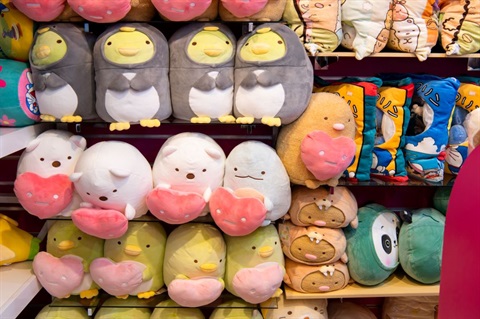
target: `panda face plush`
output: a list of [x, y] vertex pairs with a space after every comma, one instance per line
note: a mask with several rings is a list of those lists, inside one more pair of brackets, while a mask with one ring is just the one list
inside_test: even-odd
[[392, 268], [397, 266], [399, 250], [398, 247], [398, 235], [400, 227], [400, 223], [398, 218], [394, 213], [388, 212], [377, 216], [373, 222], [372, 227], [372, 234], [371, 234], [375, 252], [378, 259], [385, 267]]

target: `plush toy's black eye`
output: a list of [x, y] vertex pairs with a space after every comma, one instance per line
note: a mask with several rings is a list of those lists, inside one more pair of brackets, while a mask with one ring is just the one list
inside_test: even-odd
[[195, 258], [194, 263], [198, 263], [198, 259], [197, 261]]
[[384, 250], [387, 254], [390, 254], [392, 251], [391, 239], [388, 235], [384, 234], [381, 238], [382, 246]]
[[203, 168], [202, 172], [206, 172], [208, 170], [204, 169]]
[[90, 195], [90, 193], [88, 192], [85, 193], [88, 195]]
[[262, 170], [261, 175], [265, 175], [265, 173], [267, 172], [263, 171]]
[[278, 43], [279, 44], [283, 44], [283, 41], [279, 40]]
[[318, 307], [315, 306], [314, 309], [316, 312], [318, 309]]
[[44, 161], [45, 159], [44, 158], [40, 158], [40, 161]]
[[245, 45], [246, 46], [250, 45], [249, 44], [248, 41]]
[[277, 241], [275, 241], [274, 244], [277, 245]]
[[292, 315], [292, 311], [288, 311], [287, 313], [288, 315]]
[[235, 171], [239, 170], [235, 167], [234, 170]]
[[116, 193], [117, 191], [117, 189], [115, 189], [111, 192]]
[[55, 41], [59, 44], [63, 42], [63, 41], [59, 39], [60, 40]]
[[255, 250], [257, 248], [254, 246], [252, 246], [252, 249]]
[[82, 238], [80, 235], [78, 238], [77, 236], [77, 240], [80, 240], [78, 241], [82, 240]]
[[146, 43], [148, 46], [151, 42], [147, 40]]
[[106, 43], [108, 44], [107, 45], [109, 46], [113, 43], [110, 41]]
[[178, 172], [180, 170], [178, 168], [174, 168], [176, 169], [174, 170]]
[[192, 42], [192, 45], [195, 46], [197, 45], [197, 42]]
[[70, 156], [67, 157], [68, 161], [69, 160], [73, 158]]
[[231, 43], [228, 41], [226, 41], [226, 44], [229, 45]]
[[324, 117], [324, 120], [328, 120], [328, 117]]
[[118, 241], [117, 244], [120, 245], [121, 245], [121, 241]]
[[150, 244], [148, 244], [147, 243], [146, 248], [150, 248]]
[[56, 241], [56, 238], [53, 238], [53, 241]]
[[224, 259], [220, 259], [219, 262], [221, 263], [223, 260]]

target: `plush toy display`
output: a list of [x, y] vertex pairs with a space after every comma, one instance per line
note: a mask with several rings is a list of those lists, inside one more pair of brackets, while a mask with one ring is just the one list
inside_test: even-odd
[[234, 299], [223, 302], [214, 309], [208, 319], [263, 319], [262, 315], [258, 309], [256, 309], [256, 306], [238, 298], [234, 298]]
[[146, 196], [153, 188], [153, 181], [151, 167], [148, 161], [138, 149], [125, 142], [112, 140], [97, 143], [87, 149], [79, 159], [75, 167], [75, 171], [70, 176], [70, 180], [74, 182], [75, 187], [83, 201], [81, 208], [72, 212], [72, 220], [81, 230], [91, 235], [106, 239], [117, 238], [123, 235], [128, 227], [128, 221], [146, 214], [148, 210], [146, 203]]
[[258, 26], [250, 33], [244, 35], [238, 40], [235, 64], [234, 114], [237, 118], [237, 123], [250, 124], [259, 119], [264, 124], [271, 126], [277, 126], [290, 123], [297, 119], [304, 111], [310, 98], [313, 86], [313, 66], [295, 32], [283, 24], [267, 23]]
[[153, 180], [155, 188], [147, 195], [146, 202], [151, 213], [160, 220], [170, 224], [182, 224], [193, 220], [199, 216], [208, 214], [208, 203], [213, 191], [222, 185], [224, 173], [226, 156], [222, 148], [210, 136], [200, 133], [184, 132], [174, 135], [166, 140], [159, 151], [153, 165]]
[[223, 277], [225, 273], [226, 253], [226, 245], [221, 232], [214, 226], [204, 223], [189, 223], [178, 226], [170, 233], [167, 240], [164, 263], [164, 278], [169, 297], [181, 306], [188, 307], [198, 307], [206, 305], [216, 300], [221, 294], [225, 286]]
[[423, 106], [415, 104], [412, 107], [412, 111], [422, 116], [425, 129], [417, 135], [406, 135], [405, 156], [407, 164], [407, 172], [411, 177], [421, 179], [430, 182], [439, 182], [443, 180], [445, 150], [448, 140], [448, 136], [449, 124], [454, 106], [460, 82], [456, 78], [451, 77], [443, 79], [427, 81], [417, 89], [418, 96], [423, 100]]
[[414, 297], [389, 297], [385, 298], [382, 308], [382, 319], [404, 318], [419, 319], [428, 319], [437, 317], [437, 311], [439, 303], [439, 296], [416, 296]]
[[226, 160], [223, 187], [218, 188], [213, 194], [210, 203], [211, 214], [218, 227], [227, 234], [233, 236], [247, 235], [260, 226], [265, 226], [284, 216], [287, 212], [291, 202], [291, 193], [288, 175], [281, 161], [273, 148], [259, 141], [244, 141], [236, 146], [229, 154]]
[[219, 15], [222, 21], [260, 21], [264, 22], [271, 21], [279, 21], [282, 17], [286, 4], [287, 0], [255, 0], [246, 2], [241, 0], [220, 0], [219, 5]]
[[125, 298], [129, 295], [135, 295], [139, 298], [147, 299], [155, 295], [158, 290], [163, 287], [164, 283], [163, 276], [163, 263], [166, 241], [166, 233], [162, 225], [153, 220], [131, 222], [125, 234], [119, 238], [111, 239], [106, 239], [104, 247], [104, 257], [95, 259], [91, 265], [91, 272], [93, 280], [106, 292], [118, 298]]
[[86, 141], [84, 137], [60, 130], [49, 130], [40, 134], [27, 145], [18, 162], [16, 178], [14, 184], [14, 192], [23, 208], [29, 213], [42, 219], [49, 218], [59, 215], [69, 216], [73, 210], [78, 208], [81, 200], [74, 187], [73, 183], [69, 180], [69, 176], [74, 170], [76, 164], [86, 147]]
[[55, 300], [43, 307], [40, 311], [36, 316], [35, 319], [88, 319], [89, 317], [86, 309], [80, 303], [76, 304], [69, 300], [59, 299], [55, 299]]
[[75, 25], [68, 23], [58, 23], [54, 24], [46, 24], [36, 31], [33, 46], [30, 52], [30, 62], [32, 71], [34, 87], [42, 120], [50, 122], [58, 120], [65, 122], [78, 122], [97, 118], [95, 110], [95, 88], [92, 51], [94, 40], [93, 35], [87, 33]]
[[90, 268], [93, 260], [103, 256], [103, 250], [104, 240], [89, 235], [83, 232], [76, 227], [71, 220], [56, 220], [48, 231], [46, 249], [36, 255], [33, 261], [33, 270], [39, 281], [48, 293], [57, 298], [67, 298], [71, 295], [80, 295], [80, 297], [90, 299], [98, 295], [98, 287], [92, 279]]
[[392, 49], [398, 51], [414, 53], [420, 61], [425, 61], [429, 55], [432, 48], [437, 44], [438, 34], [438, 28], [437, 13], [435, 9], [437, 0], [425, 0], [409, 2], [402, 0], [393, 0], [389, 15], [391, 19], [391, 27], [387, 46]]
[[355, 126], [355, 139], [356, 149], [355, 156], [352, 163], [348, 167], [345, 173], [348, 180], [355, 181], [366, 181], [370, 180], [370, 169], [372, 165], [372, 153], [374, 145], [375, 135], [375, 113], [379, 88], [382, 86], [382, 79], [375, 77], [346, 77], [332, 82], [326, 81], [316, 75], [314, 92], [328, 92], [337, 94], [347, 101], [354, 116]]
[[2, 36], [0, 39], [0, 58], [6, 58], [24, 62], [28, 62], [29, 53], [33, 40], [35, 25], [33, 21], [16, 8], [10, 0], [0, 0], [0, 32]]
[[94, 319], [129, 319], [127, 318], [136, 319], [150, 319], [152, 312], [149, 308], [145, 306], [135, 302], [135, 300], [126, 300], [115, 298], [110, 298], [105, 300], [95, 315]]
[[285, 318], [294, 319], [298, 318], [319, 319], [328, 319], [329, 317], [327, 310], [327, 306], [328, 302], [327, 299], [318, 299], [314, 300], [310, 299], [305, 299], [301, 300], [297, 299], [286, 299], [284, 295], [276, 299], [277, 307], [273, 308], [262, 308], [263, 319], [280, 319]]
[[368, 308], [364, 305], [359, 304], [351, 301], [337, 300], [331, 300], [328, 305], [328, 311], [329, 319], [377, 319], [374, 313]]
[[312, 189], [302, 186], [295, 186], [292, 192], [292, 203], [285, 219], [290, 220], [294, 225], [301, 226], [314, 226], [333, 228], [342, 228], [349, 225], [355, 229], [358, 225], [358, 220], [357, 215], [358, 207], [356, 199], [350, 190], [345, 187], [339, 186], [335, 187], [332, 195], [326, 187], [320, 187], [316, 189]]
[[399, 245], [397, 234], [400, 227], [400, 221], [397, 215], [378, 204], [369, 204], [358, 209], [358, 213], [359, 225], [357, 229], [348, 227], [344, 230], [347, 241], [347, 254], [349, 258], [348, 267], [349, 273], [353, 280], [363, 285], [372, 286], [379, 284], [388, 278], [395, 270], [399, 263]]
[[40, 245], [40, 239], [34, 237], [29, 233], [19, 228], [17, 222], [4, 214], [0, 214], [0, 266], [7, 265], [14, 263], [33, 259], [40, 250], [39, 243]]
[[346, 239], [342, 229], [335, 229], [323, 227], [311, 226], [297, 226], [289, 222], [284, 222], [279, 225], [279, 232], [282, 245], [282, 249], [286, 257], [296, 262], [311, 265], [321, 265], [330, 264], [340, 260], [345, 263], [349, 261], [346, 252]]
[[450, 0], [439, 0], [440, 14], [440, 30], [441, 44], [447, 55], [461, 55], [475, 53], [480, 49], [480, 34], [477, 32], [480, 25], [480, 9], [477, 1], [459, 0], [452, 1]]
[[157, 10], [161, 18], [172, 21], [210, 21], [215, 20], [218, 14], [218, 4], [219, 0], [171, 0], [167, 1], [163, 0], [151, 0]]
[[421, 283], [430, 284], [440, 281], [440, 272], [442, 256], [442, 251], [445, 223], [445, 216], [438, 211], [432, 208], [423, 208], [412, 211], [412, 223], [403, 223], [400, 229], [399, 238], [399, 261], [404, 271], [410, 276]]
[[0, 126], [14, 127], [18, 127], [30, 125], [40, 121], [39, 112], [33, 87], [31, 71], [28, 64], [23, 62], [6, 59], [0, 59], [0, 94], [2, 98], [0, 101]]
[[65, 9], [67, 1], [65, 0], [33, 0], [35, 1], [27, 0], [11, 0], [11, 3], [19, 10], [28, 17], [34, 21], [41, 22], [49, 22], [55, 19], [60, 16]]
[[145, 23], [119, 23], [109, 27], [97, 38], [94, 48], [94, 58], [96, 89], [96, 109], [99, 116], [105, 121], [110, 123], [110, 130], [125, 130], [129, 128], [131, 123], [138, 123], [144, 127], [160, 127], [160, 121], [168, 118], [171, 114], [170, 88], [168, 76], [169, 64], [169, 53], [167, 39], [158, 29]]
[[346, 287], [350, 280], [349, 272], [347, 265], [340, 261], [326, 265], [315, 265], [315, 266], [298, 263], [287, 258], [286, 257], [285, 262], [286, 273], [284, 277], [284, 283], [294, 290], [299, 292], [308, 293], [320, 293], [339, 290]]
[[365, 1], [347, 0], [342, 0], [342, 9], [341, 14], [343, 35], [342, 46], [354, 51], [356, 59], [360, 60], [374, 53], [379, 52], [384, 49], [389, 38], [392, 20], [392, 11], [391, 9], [392, 1], [377, 1], [369, 0]]
[[354, 157], [356, 147], [354, 142], [355, 130], [355, 124], [353, 115], [348, 104], [344, 99], [333, 93], [313, 93], [309, 105], [303, 114], [294, 122], [285, 126], [280, 130], [277, 141], [277, 152], [285, 167], [292, 183], [299, 185], [304, 185], [312, 189], [318, 188], [322, 183], [333, 187], [337, 185], [339, 179]]
[[70, 7], [80, 16], [86, 20], [97, 23], [111, 23], [119, 21], [127, 15], [131, 8], [131, 0], [112, 0], [108, 1], [86, 0], [67, 0]]
[[131, 7], [129, 11], [126, 15], [121, 21], [140, 22], [146, 22], [152, 20], [155, 16], [157, 12], [156, 9], [151, 0], [138, 0], [136, 1], [130, 1]]
[[398, 182], [404, 182], [408, 180], [407, 173], [405, 169], [405, 159], [403, 154], [403, 150], [405, 143], [405, 136], [409, 121], [410, 115], [409, 107], [413, 98], [414, 85], [409, 77], [398, 81], [384, 81], [382, 87], [379, 88], [377, 104], [377, 117], [376, 121], [378, 124], [376, 140], [373, 152], [373, 158], [371, 168], [371, 174], [375, 177], [384, 180]]
[[234, 295], [250, 303], [257, 304], [265, 301], [270, 298], [279, 296], [282, 292], [280, 289], [285, 271], [284, 266], [284, 256], [281, 249], [280, 240], [278, 233], [274, 225], [270, 225], [258, 229], [246, 236], [233, 236], [225, 235], [225, 239], [227, 246], [227, 257], [225, 277], [225, 281], [226, 289]]
[[171, 299], [167, 298], [156, 305], [151, 315], [150, 319], [178, 319], [182, 318], [189, 319], [205, 319], [205, 317], [200, 309], [196, 308], [185, 308], [179, 305]]
[[174, 118], [190, 121], [194, 123], [209, 123], [212, 119], [227, 123], [235, 123], [233, 115], [234, 66], [236, 46], [236, 38], [230, 29], [223, 24], [201, 23], [194, 23], [178, 29], [169, 40], [170, 62], [170, 89], [172, 101], [173, 114]]

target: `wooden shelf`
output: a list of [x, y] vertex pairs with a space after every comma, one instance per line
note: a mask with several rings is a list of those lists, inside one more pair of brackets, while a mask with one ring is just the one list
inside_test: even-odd
[[376, 286], [363, 286], [356, 283], [350, 284], [345, 288], [340, 290], [322, 293], [302, 293], [294, 290], [287, 286], [285, 286], [285, 295], [287, 299], [313, 299], [336, 298], [363, 298], [376, 297], [423, 296], [439, 296], [439, 284], [425, 285], [414, 281], [402, 272], [391, 275], [385, 282], [384, 282]]
[[41, 133], [46, 130], [55, 128], [53, 123], [40, 123], [32, 125], [23, 127], [0, 127], [0, 158], [1, 158], [21, 150], [26, 147], [28, 143]]
[[42, 287], [32, 270], [32, 262], [28, 261], [16, 263], [6, 266], [0, 266], [0, 318], [16, 318], [35, 296], [40, 291]]
[[[372, 58], [417, 58], [414, 53], [400, 52], [379, 52], [370, 55], [364, 58], [374, 57]], [[480, 58], [480, 53], [476, 53], [463, 55], [448, 55], [445, 53], [430, 53], [427, 59], [434, 58]], [[335, 51], [333, 52], [320, 52], [315, 55], [317, 57], [355, 57], [355, 52], [351, 51]]]

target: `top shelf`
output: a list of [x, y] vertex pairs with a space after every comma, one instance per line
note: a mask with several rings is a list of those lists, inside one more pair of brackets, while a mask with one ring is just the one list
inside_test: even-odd
[[48, 123], [40, 123], [32, 125], [23, 127], [0, 127], [0, 159], [6, 156], [21, 150], [25, 148], [31, 140], [46, 130], [54, 128], [54, 124]]

